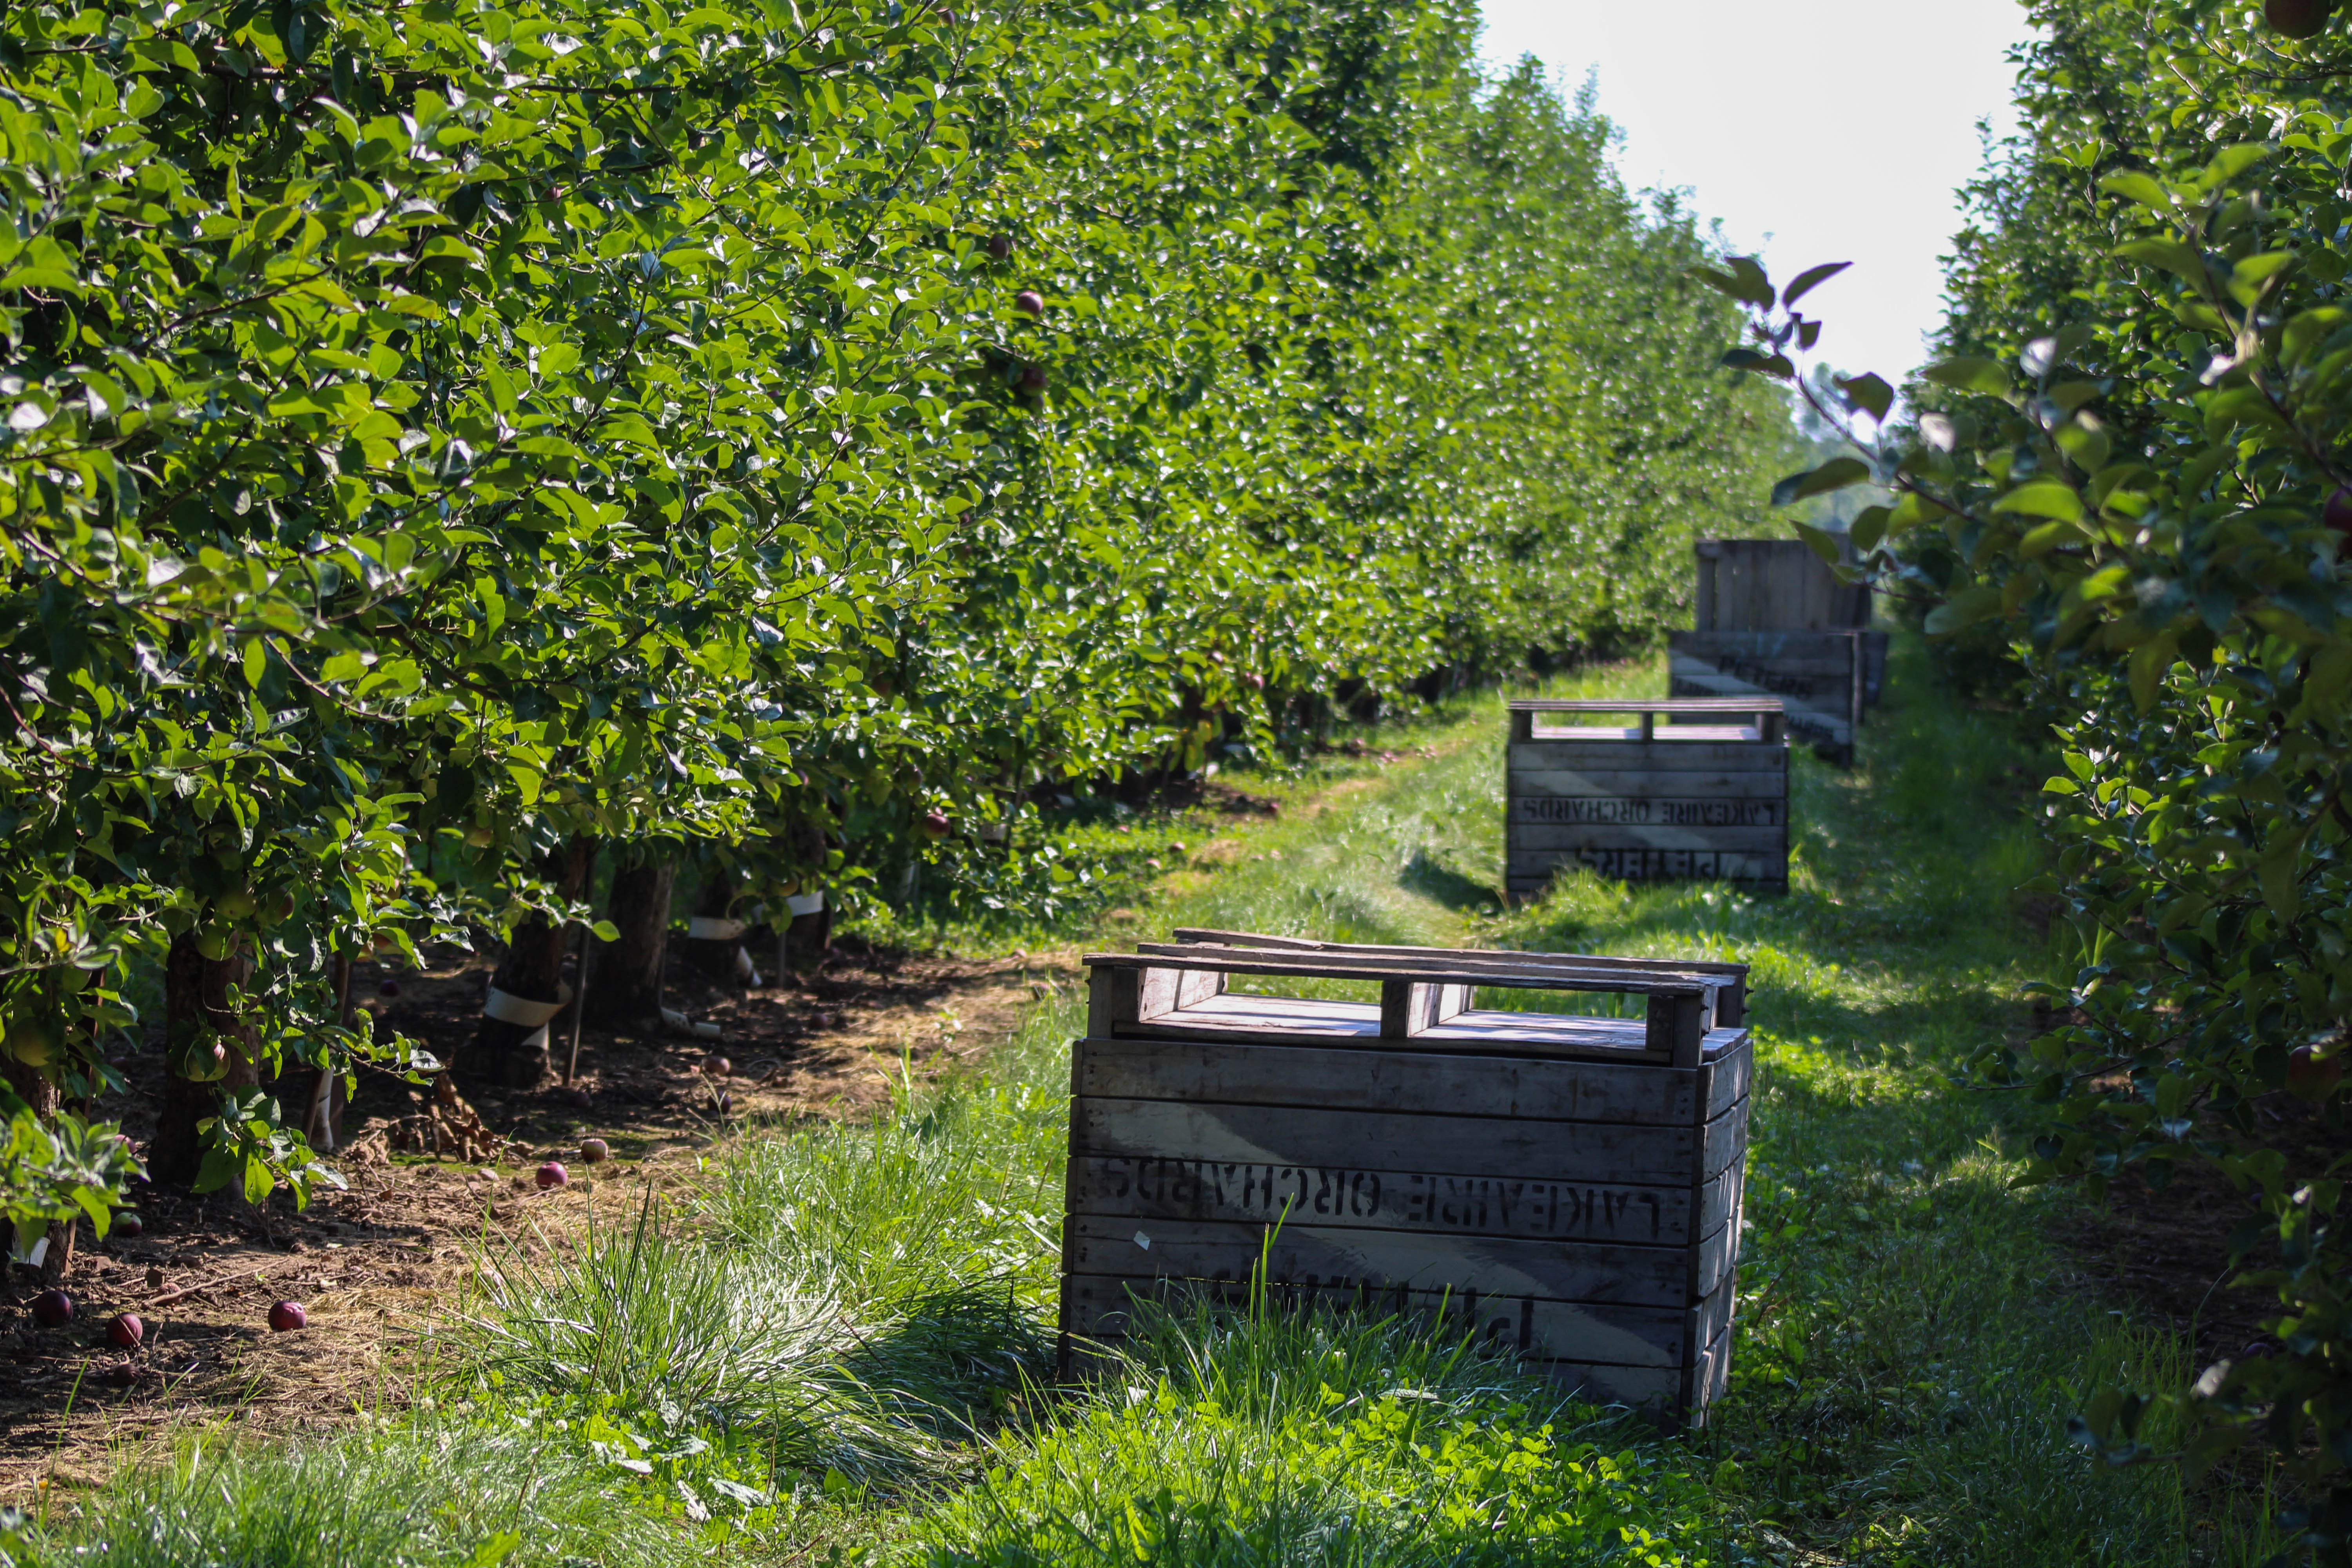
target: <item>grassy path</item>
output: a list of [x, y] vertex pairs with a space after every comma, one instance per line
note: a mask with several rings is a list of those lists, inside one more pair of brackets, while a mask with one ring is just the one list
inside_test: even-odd
[[[187, 1562], [604, 1565], [692, 1563], [1312, 1564], [2250, 1564], [2263, 1555], [2245, 1523], [2156, 1470], [2099, 1474], [2066, 1448], [2062, 1426], [2080, 1389], [2119, 1368], [2163, 1371], [2174, 1349], [2071, 1287], [2050, 1228], [2071, 1197], [2013, 1189], [2001, 1104], [1953, 1094], [1938, 1074], [1985, 1037], [2021, 1026], [2029, 940], [2011, 892], [2035, 863], [2019, 808], [2041, 777], [1998, 731], [1942, 707], [1904, 664], [1853, 774], [1799, 761], [1792, 891], [1766, 900], [1700, 885], [1631, 891], [1580, 879], [1529, 910], [1500, 910], [1500, 704], [1485, 700], [1407, 742], [1430, 753], [1331, 789], [1290, 791], [1284, 818], [1234, 834], [1213, 873], [1173, 873], [1121, 936], [1193, 923], [1359, 940], [1742, 957], [1754, 963], [1759, 1074], [1733, 1390], [1712, 1430], [1672, 1440], [1570, 1408], [1508, 1368], [1389, 1323], [1166, 1318], [1139, 1337], [1125, 1373], [1079, 1402], [1042, 1393], [1056, 1252], [1068, 1039], [1083, 1015], [1076, 997], [1052, 998], [967, 1081], [907, 1095], [885, 1123], [751, 1140], [714, 1164], [707, 1194], [685, 1213], [616, 1212], [596, 1246], [566, 1266], [506, 1272], [434, 1351], [443, 1373], [428, 1402], [313, 1444], [250, 1449], [214, 1437], [197, 1463], [146, 1470], [46, 1535], [59, 1561], [121, 1565]], [[1583, 695], [1645, 695], [1658, 678], [1638, 669], [1588, 678]]]

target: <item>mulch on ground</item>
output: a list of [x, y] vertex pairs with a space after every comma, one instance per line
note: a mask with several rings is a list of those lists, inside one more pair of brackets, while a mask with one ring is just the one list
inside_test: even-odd
[[[702, 1153], [749, 1129], [872, 1113], [902, 1071], [931, 1078], [1009, 1035], [1033, 1000], [1079, 984], [1070, 954], [1021, 955], [989, 963], [871, 948], [846, 938], [811, 976], [744, 991], [673, 966], [668, 1005], [721, 1027], [720, 1041], [584, 1025], [575, 1081], [524, 1092], [457, 1085], [495, 1143], [494, 1159], [402, 1152], [397, 1129], [415, 1125], [430, 1094], [384, 1072], [363, 1072], [332, 1163], [349, 1184], [298, 1212], [284, 1194], [259, 1208], [146, 1189], [136, 1202], [143, 1231], [95, 1242], [84, 1226], [67, 1285], [78, 1312], [64, 1328], [38, 1328], [29, 1307], [41, 1284], [29, 1269], [12, 1269], [0, 1315], [0, 1500], [24, 1502], [44, 1487], [95, 1486], [142, 1443], [194, 1421], [230, 1421], [276, 1432], [323, 1425], [404, 1401], [418, 1370], [422, 1329], [462, 1306], [482, 1247], [566, 1247], [590, 1218], [615, 1219], [647, 1190], [692, 1183]], [[353, 989], [379, 1020], [449, 1060], [474, 1031], [493, 963], [487, 955], [436, 952], [424, 974], [362, 965]], [[152, 1132], [164, 1079], [159, 1038], [122, 1066], [131, 1089], [93, 1108], [140, 1143]], [[108, 1321], [124, 1311], [144, 1321], [144, 1342], [130, 1354], [109, 1343]], [[307, 1328], [272, 1333], [268, 1310], [282, 1298], [305, 1305]], [[569, 1167], [571, 1185], [541, 1192], [531, 1176], [551, 1157]], [[581, 1141], [593, 1135], [610, 1145], [609, 1163], [583, 1163]], [[553, 1036], [560, 1069], [570, 1040], [561, 1019]], [[279, 1086], [289, 1102], [309, 1088], [306, 1080]], [[726, 1077], [706, 1070], [714, 1053], [726, 1057]]]

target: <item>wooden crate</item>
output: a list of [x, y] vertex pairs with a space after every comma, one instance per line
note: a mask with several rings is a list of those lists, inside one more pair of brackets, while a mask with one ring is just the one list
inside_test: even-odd
[[1866, 585], [1839, 584], [1832, 568], [1801, 540], [1702, 540], [1696, 543], [1696, 630], [1704, 631], [1862, 630], [1871, 620], [1871, 591]]
[[1890, 647], [1890, 634], [1883, 631], [1864, 630], [1859, 634], [1863, 661], [1863, 708], [1865, 712], [1882, 701]]
[[[1588, 1396], [1697, 1421], [1725, 1384], [1744, 1173], [1750, 1066], [1743, 966], [1308, 942], [1234, 932], [1180, 930], [1177, 942], [1092, 957], [1089, 1034], [1076, 1044], [1061, 1322], [1066, 1373], [1123, 1334], [1138, 1295], [1246, 1297], [1255, 1270], [1268, 1296], [1418, 1315], [1510, 1345]], [[1507, 987], [1622, 998], [1636, 1016], [1577, 1016], [1479, 1009], [1479, 992]], [[1333, 1002], [1268, 994], [1324, 979], [1378, 982], [1381, 1001]]]
[[1747, 631], [1743, 632], [1669, 632], [1670, 692], [1675, 698], [1741, 700], [1770, 695], [1780, 699], [1789, 734], [1843, 765], [1851, 765], [1863, 710], [1867, 668], [1862, 633], [1850, 632]]
[[[1507, 758], [1506, 891], [1514, 899], [1540, 894], [1561, 868], [1580, 865], [1622, 880], [1720, 879], [1759, 889], [1786, 890], [1788, 870], [1788, 751], [1780, 699], [1638, 701], [1513, 701]], [[1547, 715], [1637, 715], [1637, 727], [1543, 726]]]

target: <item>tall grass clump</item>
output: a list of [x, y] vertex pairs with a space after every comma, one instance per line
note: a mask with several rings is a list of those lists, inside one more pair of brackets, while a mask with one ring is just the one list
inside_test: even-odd
[[163, 1460], [132, 1468], [77, 1521], [46, 1533], [37, 1520], [25, 1558], [50, 1568], [359, 1568], [362, 1565], [465, 1568], [498, 1563], [508, 1568], [556, 1568], [593, 1562], [602, 1568], [643, 1568], [702, 1561], [706, 1545], [635, 1500], [637, 1478], [605, 1462], [562, 1422], [483, 1418], [478, 1412], [450, 1412], [368, 1423], [331, 1437], [266, 1442], [215, 1429], [189, 1436]]
[[1713, 1519], [1706, 1491], [1624, 1425], [1564, 1401], [1558, 1387], [1420, 1319], [1269, 1310], [1262, 1300], [1245, 1311], [1195, 1303], [1138, 1303], [1128, 1339], [1104, 1360], [1089, 1391], [1050, 1429], [997, 1442], [986, 1478], [924, 1518], [919, 1531], [931, 1568], [1029, 1568], [1160, 1564], [1190, 1568], [1409, 1568], [1435, 1564], [1697, 1563]]

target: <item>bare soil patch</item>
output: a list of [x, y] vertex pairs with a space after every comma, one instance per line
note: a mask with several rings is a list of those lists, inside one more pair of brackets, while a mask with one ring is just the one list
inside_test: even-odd
[[[140, 1445], [194, 1420], [289, 1432], [404, 1403], [420, 1368], [420, 1328], [461, 1304], [482, 1246], [567, 1247], [594, 1212], [614, 1219], [646, 1188], [693, 1183], [702, 1152], [749, 1130], [873, 1113], [902, 1071], [920, 1079], [949, 1070], [1010, 1035], [1034, 1000], [1080, 984], [1072, 952], [1023, 955], [990, 962], [869, 948], [845, 938], [810, 978], [744, 991], [673, 966], [669, 1005], [722, 1027], [720, 1041], [584, 1025], [575, 1083], [523, 1092], [459, 1085], [497, 1145], [496, 1158], [464, 1160], [395, 1151], [387, 1133], [424, 1110], [428, 1093], [383, 1072], [366, 1072], [344, 1116], [337, 1167], [351, 1185], [298, 1213], [284, 1194], [259, 1208], [148, 1189], [137, 1200], [143, 1234], [95, 1242], [84, 1226], [67, 1287], [79, 1310], [64, 1328], [38, 1328], [29, 1307], [41, 1284], [29, 1269], [12, 1269], [0, 1311], [0, 1500], [24, 1502], [44, 1487], [95, 1486]], [[386, 1027], [417, 1037], [446, 1061], [473, 1034], [493, 960], [450, 952], [421, 974], [362, 965], [353, 989]], [[142, 1142], [152, 1131], [163, 1082], [160, 1038], [123, 1066], [131, 1089], [93, 1108]], [[128, 1355], [108, 1342], [108, 1321], [123, 1311], [144, 1321], [144, 1342]], [[268, 1309], [281, 1298], [301, 1300], [310, 1322], [300, 1331], [270, 1332]], [[572, 1184], [542, 1193], [531, 1174], [549, 1157], [567, 1164]], [[578, 1158], [586, 1137], [605, 1140], [614, 1158], [593, 1166]], [[709, 1056], [723, 1053], [733, 1070], [722, 1079], [704, 1070]], [[570, 1042], [566, 1019], [553, 1031], [559, 1067]], [[289, 1101], [308, 1090], [307, 1079], [279, 1086]]]

